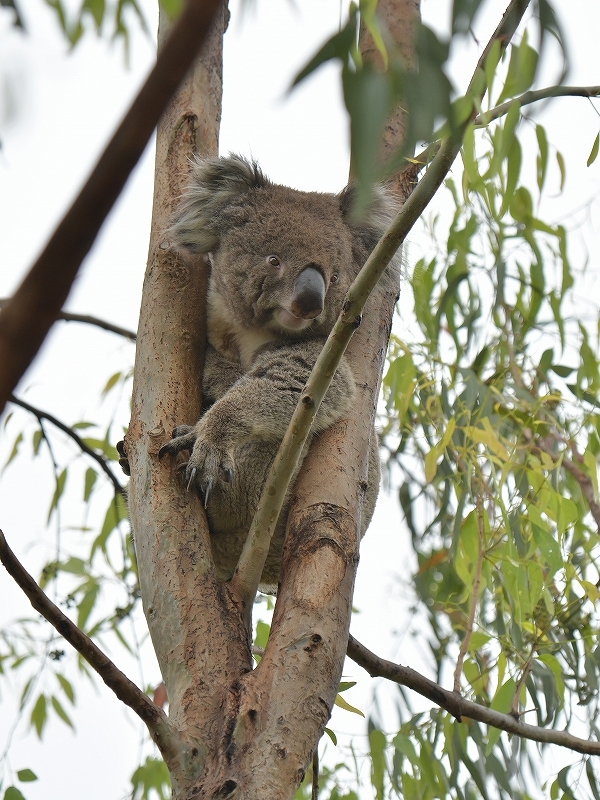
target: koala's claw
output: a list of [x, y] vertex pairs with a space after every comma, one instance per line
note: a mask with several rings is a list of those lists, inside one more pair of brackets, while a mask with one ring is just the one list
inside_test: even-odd
[[[193, 483], [194, 483], [197, 472], [197, 468], [196, 467], [192, 467], [189, 471], [189, 478], [187, 484], [187, 491], [189, 491]], [[188, 477], [188, 474], [186, 470], [186, 477]]]
[[174, 437], [162, 447], [160, 449], [158, 454], [160, 460], [166, 455], [173, 457], [183, 450], [192, 451], [196, 440], [196, 434], [193, 426], [182, 425], [175, 428], [172, 435]]
[[204, 508], [207, 508], [209, 498], [213, 483], [210, 478], [201, 482], [200, 487], [204, 500]]

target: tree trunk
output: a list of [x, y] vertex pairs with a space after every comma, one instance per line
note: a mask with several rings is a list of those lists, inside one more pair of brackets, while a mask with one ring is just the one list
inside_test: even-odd
[[[358, 551], [361, 507], [366, 477], [371, 425], [374, 416], [395, 295], [371, 297], [348, 352], [359, 389], [351, 417], [314, 441], [296, 485], [289, 515], [281, 583], [268, 645], [260, 664], [253, 669], [243, 618], [228, 585], [216, 582], [205, 515], [196, 494], [186, 492], [167, 459], [162, 464], [156, 455], [176, 424], [196, 421], [201, 410], [200, 381], [205, 330], [204, 303], [207, 267], [184, 259], [169, 248], [168, 227], [172, 211], [186, 183], [189, 157], [196, 152], [215, 155], [217, 148], [221, 85], [221, 42], [226, 11], [203, 50], [203, 56], [166, 113], [158, 130], [155, 195], [149, 261], [144, 287], [136, 357], [132, 421], [125, 441], [131, 469], [130, 505], [145, 613], [169, 698], [169, 716], [176, 740], [175, 755], [165, 752], [176, 799], [234, 797], [238, 800], [290, 800], [300, 782], [331, 714], [346, 652]], [[412, 31], [416, 2], [392, 4], [400, 32]]]

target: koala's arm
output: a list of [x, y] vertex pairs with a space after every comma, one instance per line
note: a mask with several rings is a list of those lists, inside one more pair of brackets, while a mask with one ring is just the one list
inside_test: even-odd
[[203, 393], [203, 406], [207, 408], [211, 406], [227, 392], [244, 374], [240, 366], [226, 359], [208, 343], [206, 349], [202, 383]]
[[[323, 345], [323, 340], [311, 340], [300, 343], [267, 345], [259, 352], [250, 370], [240, 378], [199, 423], [202, 428], [215, 426], [224, 438], [240, 442], [246, 440], [278, 441], [282, 439], [301, 394]], [[331, 385], [314, 421], [312, 433], [317, 433], [326, 429], [342, 417], [352, 403], [355, 392], [354, 380], [348, 363], [343, 359], [334, 376]]]
[[[299, 343], [266, 345], [258, 354], [250, 370], [234, 383], [228, 391], [210, 407], [194, 428], [187, 429], [161, 449], [160, 455], [174, 454], [184, 449], [192, 450], [187, 469], [188, 480], [193, 482], [197, 478], [202, 486], [211, 485], [220, 478], [228, 482], [235, 472], [234, 449], [240, 444], [253, 441], [278, 442], [282, 439], [302, 391], [323, 344], [323, 340], [310, 340]], [[313, 434], [325, 430], [342, 417], [352, 403], [355, 393], [354, 379], [348, 363], [343, 359], [335, 373], [330, 387], [313, 424]]]

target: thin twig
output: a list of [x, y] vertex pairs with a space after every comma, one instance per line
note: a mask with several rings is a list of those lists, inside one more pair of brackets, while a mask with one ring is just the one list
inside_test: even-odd
[[[348, 291], [342, 311], [317, 360], [300, 398], [264, 486], [261, 498], [235, 572], [230, 582], [233, 593], [244, 610], [248, 620], [269, 549], [271, 540], [291, 478], [311, 428], [315, 416], [348, 343], [361, 318], [363, 308], [368, 297], [406, 237], [429, 203], [444, 180], [461, 148], [463, 137], [474, 116], [474, 111], [472, 116], [457, 127], [441, 145], [429, 168], [369, 257]], [[483, 65], [494, 41], [500, 41], [502, 49], [506, 48], [531, 0], [511, 0], [506, 12], [479, 59], [476, 70], [466, 93], [471, 94], [477, 72]]]
[[478, 530], [478, 549], [469, 614], [464, 637], [460, 648], [454, 675], [454, 679], [453, 688], [455, 692], [460, 692], [460, 680], [462, 673], [464, 659], [468, 650], [470, 640], [473, 629], [476, 611], [478, 602], [484, 553], [485, 549], [484, 544], [483, 506], [481, 494], [478, 494], [476, 498], [476, 510]]
[[314, 751], [312, 761], [312, 783], [311, 800], [318, 800], [319, 790], [319, 765], [318, 744]]
[[112, 483], [116, 492], [126, 498], [126, 491], [112, 472], [107, 463], [105, 458], [96, 452], [84, 442], [74, 430], [50, 414], [35, 407], [11, 395], [9, 398], [9, 402], [22, 408], [33, 414], [40, 421], [45, 419], [73, 439], [81, 450], [97, 462], [102, 470], [107, 476]]
[[583, 754], [600, 755], [600, 742], [582, 739], [571, 734], [565, 730], [547, 729], [523, 723], [510, 714], [502, 713], [468, 700], [453, 691], [449, 691], [412, 669], [380, 658], [351, 636], [349, 636], [347, 653], [349, 657], [362, 667], [373, 677], [382, 677], [407, 687], [428, 699], [451, 714], [461, 723], [465, 717], [471, 719], [529, 740], [550, 744], [555, 744]]
[[52, 602], [18, 560], [9, 546], [2, 531], [0, 529], [0, 560], [8, 572], [29, 599], [31, 604], [90, 665], [119, 699], [133, 710], [149, 728], [154, 740], [164, 755], [171, 751], [176, 735], [163, 711], [138, 687], [118, 669], [105, 653]]
[[[129, 330], [113, 324], [100, 318], [95, 317], [91, 315], [85, 315], [62, 311], [57, 315], [57, 320], [61, 320], [69, 322], [78, 322], [92, 325], [134, 341], [136, 340], [136, 333]], [[0, 310], [9, 302], [10, 298], [0, 298]]]
[[93, 244], [105, 219], [142, 154], [167, 104], [193, 62], [208, 32], [221, 0], [188, 0], [159, 54], [155, 65], [78, 196], [59, 224], [42, 253], [0, 315], [0, 414], [13, 390], [35, 356], [67, 298], [80, 266]]
[[533, 661], [533, 657], [535, 650], [534, 646], [532, 646], [531, 654], [527, 660], [517, 684], [515, 690], [511, 703], [511, 707], [510, 711], [511, 715], [518, 719], [519, 716], [519, 699], [523, 685], [524, 685], [531, 670]]
[[545, 99], [570, 96], [591, 98], [600, 95], [600, 86], [553, 86], [542, 89], [529, 91], [520, 96], [507, 101], [496, 107], [488, 111], [483, 112], [476, 116], [474, 122], [474, 126], [486, 126], [492, 121], [508, 113], [511, 108], [516, 105], [522, 107], [539, 101]]

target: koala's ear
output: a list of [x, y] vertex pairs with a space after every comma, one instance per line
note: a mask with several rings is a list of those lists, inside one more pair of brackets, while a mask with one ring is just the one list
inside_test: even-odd
[[390, 190], [381, 184], [373, 187], [368, 205], [360, 215], [356, 215], [355, 204], [358, 189], [350, 183], [338, 196], [339, 205], [344, 221], [348, 226], [359, 238], [364, 246], [371, 252], [398, 212], [400, 207], [400, 203]]
[[182, 197], [182, 201], [176, 213], [169, 232], [176, 245], [197, 253], [204, 253], [212, 251], [217, 247], [220, 236], [219, 216], [227, 206], [252, 189], [268, 186], [269, 182], [256, 163], [237, 155], [230, 155], [229, 157], [205, 158], [196, 157], [193, 163], [189, 185]]

